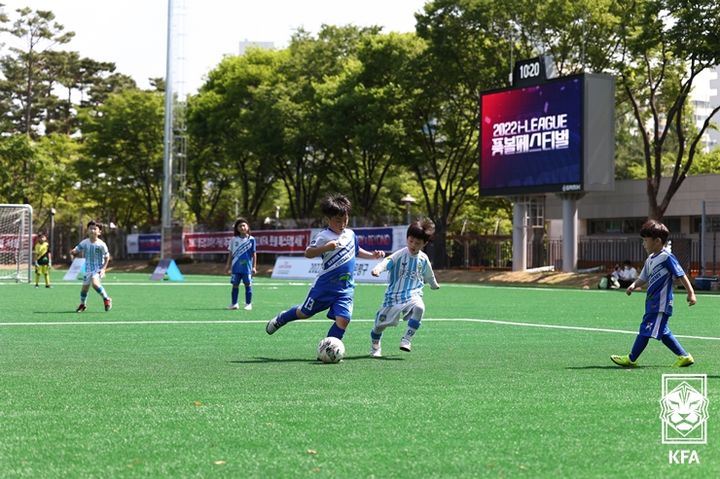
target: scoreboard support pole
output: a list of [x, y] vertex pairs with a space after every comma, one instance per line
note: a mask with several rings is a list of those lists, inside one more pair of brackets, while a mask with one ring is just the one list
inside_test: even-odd
[[512, 271], [525, 271], [527, 268], [527, 228], [526, 228], [528, 213], [528, 203], [521, 198], [515, 198], [513, 201], [513, 211], [512, 256]]
[[585, 194], [581, 193], [563, 193], [558, 195], [562, 200], [563, 222], [562, 249], [562, 270], [565, 272], [576, 272], [577, 268], [578, 254], [577, 250], [578, 238], [578, 218], [577, 201]]

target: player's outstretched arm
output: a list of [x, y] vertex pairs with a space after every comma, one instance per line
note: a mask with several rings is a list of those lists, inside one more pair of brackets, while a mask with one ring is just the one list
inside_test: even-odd
[[363, 259], [379, 259], [384, 257], [385, 256], [385, 252], [380, 250], [375, 250], [372, 252], [367, 251], [360, 247], [357, 256]]

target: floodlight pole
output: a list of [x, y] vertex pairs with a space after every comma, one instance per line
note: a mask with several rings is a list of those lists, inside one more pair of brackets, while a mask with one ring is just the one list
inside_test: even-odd
[[161, 252], [161, 259], [171, 255], [172, 229], [172, 213], [171, 209], [172, 187], [172, 179], [173, 163], [172, 159], [173, 133], [173, 108], [172, 73], [173, 51], [172, 47], [173, 37], [173, 0], [168, 0], [166, 69], [165, 88], [164, 149], [163, 174], [162, 221]]

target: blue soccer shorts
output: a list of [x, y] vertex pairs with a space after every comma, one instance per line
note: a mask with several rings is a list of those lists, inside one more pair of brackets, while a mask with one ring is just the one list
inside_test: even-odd
[[336, 292], [321, 292], [312, 287], [301, 307], [302, 313], [309, 317], [314, 315], [324, 310], [328, 309], [327, 318], [334, 319], [339, 316], [351, 321], [353, 307], [353, 291], [340, 293]]
[[670, 331], [667, 325], [670, 316], [663, 312], [657, 312], [655, 313], [647, 313], [643, 316], [643, 320], [640, 326], [639, 335], [653, 338], [658, 340], [670, 333]]
[[235, 286], [238, 286], [241, 282], [246, 285], [250, 285], [252, 281], [252, 273], [232, 273], [231, 276], [230, 283]]

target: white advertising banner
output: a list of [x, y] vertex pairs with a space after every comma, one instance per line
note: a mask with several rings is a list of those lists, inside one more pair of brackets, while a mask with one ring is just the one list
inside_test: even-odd
[[[277, 279], [312, 280], [316, 278], [322, 267], [322, 262], [320, 258], [309, 259], [304, 257], [294, 256], [279, 256], [276, 260], [271, 277]], [[387, 272], [383, 272], [378, 278], [371, 275], [371, 269], [381, 260], [368, 260], [356, 258], [356, 265], [354, 277], [356, 282], [373, 283], [387, 283]]]

